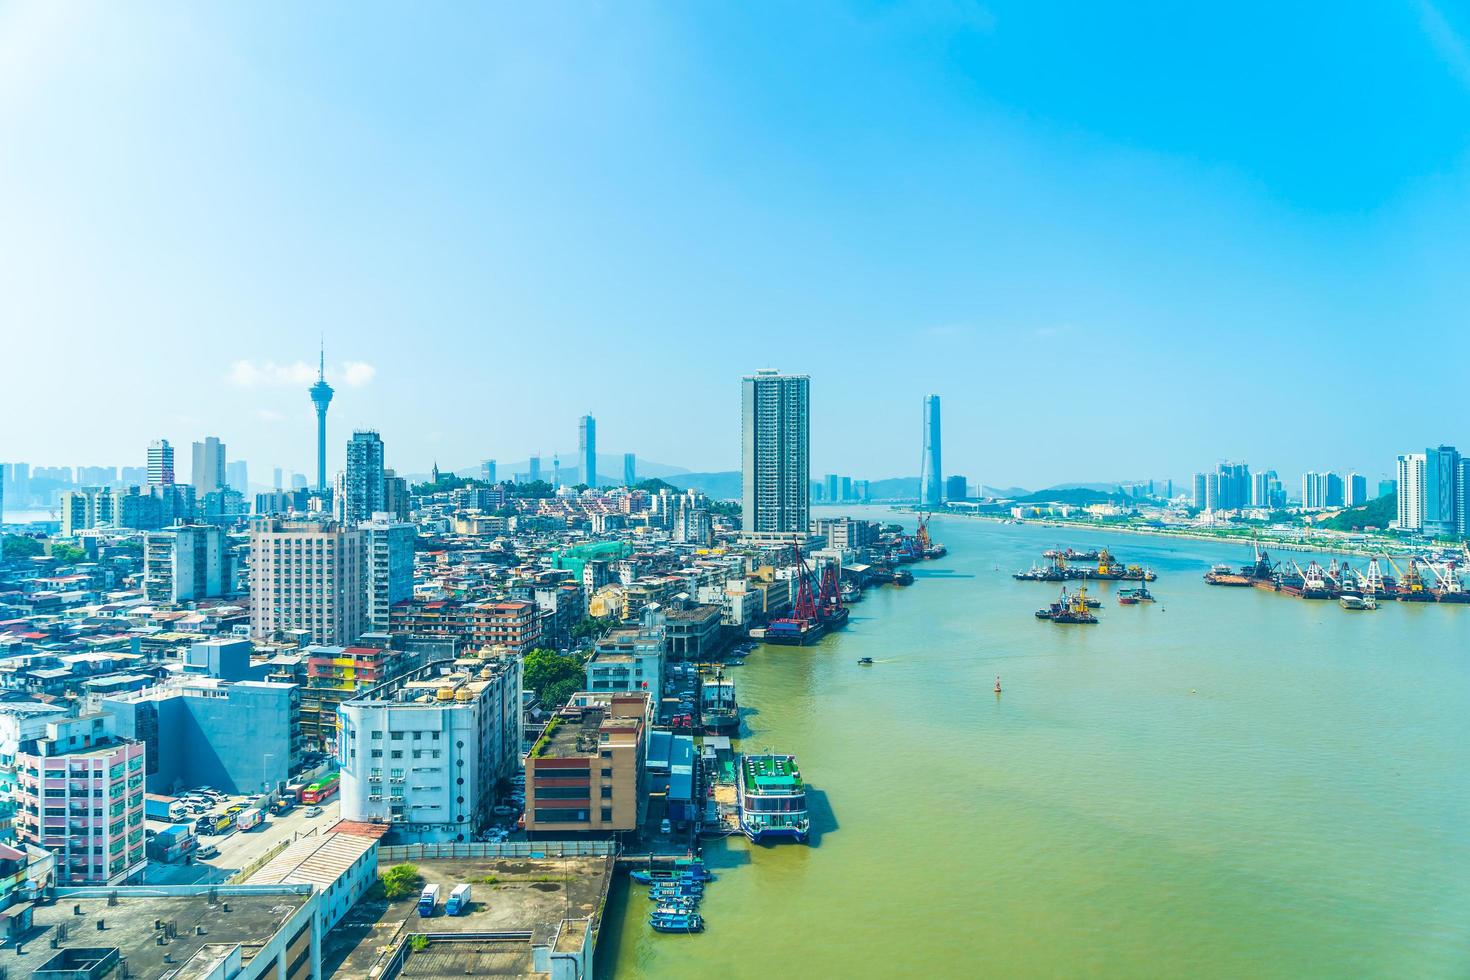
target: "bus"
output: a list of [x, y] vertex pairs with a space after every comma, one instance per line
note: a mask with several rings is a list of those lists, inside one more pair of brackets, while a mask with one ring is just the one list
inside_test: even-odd
[[337, 793], [339, 787], [340, 773], [333, 773], [308, 785], [302, 790], [300, 802], [304, 805], [319, 805], [324, 803]]

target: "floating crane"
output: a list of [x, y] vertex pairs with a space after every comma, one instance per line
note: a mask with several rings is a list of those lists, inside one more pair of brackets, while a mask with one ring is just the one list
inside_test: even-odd
[[1401, 601], [1435, 601], [1436, 595], [1426, 588], [1420, 573], [1417, 559], [1410, 557], [1406, 570], [1401, 570], [1390, 556], [1385, 556], [1398, 577], [1397, 598]]

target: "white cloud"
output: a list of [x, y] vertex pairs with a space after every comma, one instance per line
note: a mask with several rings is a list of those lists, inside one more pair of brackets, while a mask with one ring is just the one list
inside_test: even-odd
[[269, 409], [258, 409], [255, 416], [261, 421], [270, 423], [274, 423], [284, 421], [286, 416], [280, 412]]
[[[281, 365], [271, 361], [239, 360], [232, 363], [227, 378], [230, 384], [244, 388], [269, 387], [308, 387], [317, 379], [317, 367], [303, 360]], [[329, 382], [344, 384], [351, 387], [364, 387], [372, 381], [376, 373], [375, 367], [365, 362], [348, 361], [339, 368], [327, 368], [326, 377]]]
[[376, 368], [364, 362], [349, 361], [344, 363], [342, 373], [342, 379], [345, 384], [352, 387], [363, 387], [370, 383], [376, 375]]

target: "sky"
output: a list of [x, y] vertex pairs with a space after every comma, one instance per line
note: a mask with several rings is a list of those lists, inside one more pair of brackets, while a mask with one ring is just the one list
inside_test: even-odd
[[812, 376], [812, 470], [879, 478], [919, 472], [922, 396], [942, 395], [945, 471], [998, 487], [1188, 475], [1230, 457], [1293, 479], [1306, 468], [1388, 473], [1395, 454], [1445, 442], [1470, 446], [1464, 383], [1470, 348], [1470, 14], [1463, 5], [1414, 1], [1335, 5], [923, 1], [911, 3], [184, 4], [0, 3], [0, 459], [43, 465], [142, 465], [147, 442], [219, 436], [263, 483], [271, 466], [310, 473], [315, 436], [307, 390], [325, 337], [333, 469], [353, 428], [377, 428], [400, 473], [575, 451], [578, 416], [597, 416], [600, 449], [705, 471], [739, 467], [739, 376], [767, 366]]

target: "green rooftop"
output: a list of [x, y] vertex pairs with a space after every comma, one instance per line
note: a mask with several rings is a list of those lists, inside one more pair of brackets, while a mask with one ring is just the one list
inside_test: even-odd
[[746, 793], [793, 793], [802, 791], [803, 786], [802, 779], [793, 757], [788, 755], [745, 755], [742, 764], [742, 774]]

